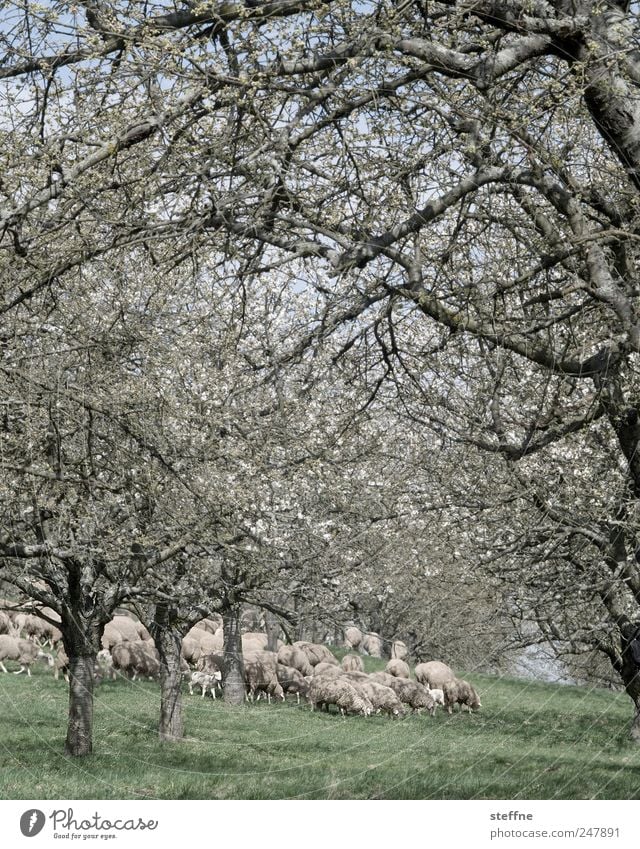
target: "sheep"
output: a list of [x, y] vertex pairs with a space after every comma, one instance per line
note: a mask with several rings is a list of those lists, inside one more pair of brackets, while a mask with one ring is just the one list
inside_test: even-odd
[[466, 706], [469, 713], [473, 710], [477, 710], [482, 706], [477, 692], [470, 683], [463, 679], [454, 679], [456, 680], [446, 682], [443, 686], [444, 704], [449, 715], [453, 713], [453, 707], [456, 703], [461, 705], [461, 710]]
[[244, 667], [245, 673], [245, 684], [247, 688], [247, 699], [253, 701], [255, 694], [266, 693], [269, 703], [272, 695], [285, 701], [284, 691], [277, 678], [277, 656], [275, 652], [260, 651], [249, 654], [245, 659]]
[[372, 704], [373, 710], [377, 713], [386, 713], [391, 716], [396, 717], [404, 716], [406, 712], [399, 698], [392, 688], [383, 685], [370, 679], [366, 680], [356, 679], [353, 683], [355, 687], [365, 695]]
[[307, 695], [312, 711], [319, 705], [328, 708], [332, 704], [337, 706], [342, 716], [346, 713], [368, 716], [372, 713], [373, 707], [368, 698], [358, 692], [352, 683], [342, 677], [335, 678], [322, 676], [315, 676], [311, 681]]
[[385, 668], [386, 672], [394, 677], [410, 679], [410, 667], [403, 660], [397, 659], [392, 659], [387, 664]]
[[54, 679], [58, 681], [60, 673], [62, 673], [66, 682], [69, 683], [69, 659], [65, 650], [64, 647], [60, 647], [54, 661]]
[[211, 674], [199, 671], [192, 672], [188, 684], [190, 694], [193, 695], [193, 687], [198, 685], [201, 689], [203, 699], [207, 690], [211, 693], [213, 699], [216, 700], [216, 687], [221, 680], [221, 673], [219, 670]]
[[421, 684], [407, 679], [390, 676], [390, 681], [388, 685], [394, 690], [401, 702], [410, 706], [414, 711], [418, 711], [423, 708], [427, 709], [432, 716], [435, 712], [435, 701], [430, 694]]
[[346, 648], [353, 649], [357, 649], [363, 641], [363, 634], [361, 630], [354, 626], [350, 626], [344, 629], [344, 643]]
[[346, 654], [343, 658], [340, 665], [343, 670], [348, 672], [357, 671], [364, 671], [364, 665], [360, 656], [351, 654]]
[[383, 641], [380, 635], [373, 632], [369, 632], [365, 634], [362, 642], [360, 648], [364, 653], [376, 658], [382, 658], [383, 654]]
[[415, 668], [415, 676], [417, 681], [422, 684], [430, 687], [441, 688], [445, 682], [454, 680], [456, 676], [452, 669], [445, 664], [439, 661], [433, 661], [425, 663], [420, 663]]
[[42, 651], [32, 642], [28, 640], [4, 634], [0, 636], [0, 668], [4, 673], [8, 673], [3, 661], [7, 659], [17, 661], [22, 668], [13, 674], [21, 674], [26, 668], [28, 677], [31, 677], [30, 665], [38, 659], [45, 659], [51, 669], [54, 664], [54, 659], [51, 655]]
[[285, 693], [291, 693], [296, 695], [297, 703], [300, 704], [300, 695], [306, 695], [309, 685], [303, 675], [296, 669], [292, 667], [277, 663], [276, 670], [277, 678]]
[[224, 659], [222, 655], [209, 652], [200, 655], [196, 663], [196, 670], [211, 675], [217, 672], [221, 673], [221, 678], [225, 667], [224, 664]]
[[202, 655], [221, 652], [223, 648], [223, 643], [222, 638], [212, 634], [199, 628], [194, 627], [183, 637], [181, 652], [186, 661], [194, 665], [196, 664]]
[[102, 649], [97, 653], [95, 667], [95, 671], [100, 680], [107, 677], [113, 680], [117, 679], [117, 674], [114, 668], [112, 654], [108, 649]]
[[335, 665], [323, 662], [322, 662], [313, 667], [313, 676], [324, 675], [329, 675], [336, 677], [340, 675], [343, 670], [339, 665]]
[[158, 651], [147, 643], [140, 640], [135, 642], [127, 641], [115, 645], [112, 650], [113, 665], [115, 669], [131, 675], [135, 682], [137, 675], [154, 679], [159, 677], [160, 669], [160, 661]]
[[221, 617], [217, 616], [216, 618], [205, 618], [195, 623], [194, 628], [201, 629], [213, 635], [215, 635], [221, 626]]
[[291, 645], [282, 645], [277, 652], [277, 661], [283, 665], [291, 667], [299, 671], [304, 676], [308, 676], [313, 675], [313, 667], [306, 654], [301, 648]]
[[0, 634], [7, 634], [13, 636], [15, 632], [12, 622], [8, 615], [2, 611], [0, 611]]
[[444, 707], [445, 703], [444, 698], [444, 691], [440, 688], [436, 688], [432, 689], [427, 690], [431, 696], [435, 700], [436, 705], [441, 705]]
[[305, 641], [297, 641], [292, 645], [299, 647], [306, 655], [311, 665], [315, 666], [322, 662], [338, 666], [338, 662], [336, 658], [326, 646]]
[[409, 654], [408, 649], [406, 645], [403, 641], [396, 640], [392, 642], [391, 651], [391, 659], [405, 660]]
[[388, 672], [380, 671], [378, 672], [372, 673], [369, 677], [373, 680], [386, 686], [392, 686], [394, 680], [398, 680]]

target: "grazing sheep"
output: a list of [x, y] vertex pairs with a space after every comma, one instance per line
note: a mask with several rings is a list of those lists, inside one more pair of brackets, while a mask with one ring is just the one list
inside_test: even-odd
[[429, 687], [442, 688], [445, 682], [454, 680], [456, 676], [452, 669], [445, 664], [439, 661], [432, 661], [430, 662], [418, 664], [415, 668], [415, 677], [418, 682]]
[[372, 673], [369, 677], [373, 680], [386, 686], [392, 686], [394, 680], [397, 680], [395, 675], [393, 676], [387, 672], [380, 671], [378, 672]]
[[220, 671], [210, 674], [199, 671], [194, 671], [191, 674], [188, 684], [190, 694], [193, 695], [193, 687], [198, 685], [201, 689], [203, 699], [207, 690], [211, 693], [213, 699], [216, 700], [216, 687], [220, 682], [222, 677]]
[[361, 645], [363, 638], [363, 634], [361, 630], [354, 626], [350, 626], [344, 629], [344, 642], [346, 647], [352, 649], [356, 649]]
[[406, 644], [402, 641], [397, 640], [393, 642], [391, 648], [391, 659], [405, 660], [409, 653]]
[[299, 647], [306, 655], [311, 665], [315, 667], [320, 663], [326, 663], [338, 666], [338, 661], [328, 648], [324, 645], [311, 643], [306, 641], [298, 641], [292, 645]]
[[4, 673], [8, 673], [3, 661], [6, 660], [11, 660], [19, 662], [21, 667], [15, 674], [19, 674], [26, 669], [29, 677], [31, 676], [30, 665], [38, 659], [46, 659], [49, 667], [53, 667], [54, 661], [53, 656], [42, 651], [32, 641], [4, 634], [0, 636], [0, 668]]
[[304, 676], [296, 669], [292, 667], [277, 663], [276, 671], [278, 680], [285, 693], [296, 694], [298, 705], [300, 701], [300, 695], [307, 695], [309, 685]]
[[139, 640], [134, 642], [126, 641], [115, 645], [112, 650], [113, 668], [129, 675], [135, 681], [137, 676], [155, 679], [159, 678], [160, 668], [160, 658], [156, 649], [146, 642]]
[[379, 713], [385, 713], [391, 716], [396, 717], [404, 716], [406, 712], [399, 698], [392, 688], [383, 685], [370, 679], [367, 681], [358, 680], [353, 682], [355, 687], [365, 694], [372, 704], [374, 712]]
[[410, 667], [403, 660], [397, 659], [392, 659], [387, 664], [385, 668], [386, 672], [394, 677], [410, 679]]
[[364, 665], [361, 657], [357, 655], [348, 654], [343, 657], [340, 665], [343, 670], [348, 672], [359, 671], [364, 671]]
[[325, 675], [329, 675], [336, 677], [340, 675], [343, 671], [341, 667], [337, 665], [322, 662], [313, 667], [313, 676]]
[[477, 710], [482, 706], [477, 692], [472, 685], [463, 679], [454, 679], [456, 680], [446, 682], [443, 686], [444, 704], [449, 715], [453, 713], [453, 707], [456, 703], [461, 705], [460, 711], [466, 706], [469, 713], [473, 710]]
[[364, 635], [363, 640], [360, 646], [361, 651], [370, 656], [377, 658], [382, 658], [383, 654], [383, 640], [377, 633], [369, 632]]
[[341, 677], [335, 678], [320, 675], [312, 678], [307, 695], [312, 711], [317, 706], [324, 706], [328, 709], [331, 704], [336, 705], [343, 716], [347, 713], [368, 716], [372, 713], [373, 707], [368, 698], [358, 692], [352, 683]]
[[297, 646], [289, 645], [284, 645], [279, 648], [277, 655], [277, 661], [283, 665], [291, 667], [297, 670], [304, 676], [308, 676], [313, 675], [313, 666], [309, 661], [305, 652]]
[[245, 675], [245, 684], [247, 688], [247, 699], [253, 702], [256, 692], [258, 700], [261, 693], [266, 693], [269, 703], [272, 695], [284, 701], [284, 691], [277, 678], [277, 656], [275, 652], [259, 651], [246, 656], [244, 665]]
[[414, 711], [418, 711], [423, 708], [427, 709], [432, 716], [435, 712], [435, 701], [430, 694], [421, 684], [407, 679], [390, 676], [391, 680], [388, 686], [392, 688], [402, 703], [406, 704], [411, 707]]

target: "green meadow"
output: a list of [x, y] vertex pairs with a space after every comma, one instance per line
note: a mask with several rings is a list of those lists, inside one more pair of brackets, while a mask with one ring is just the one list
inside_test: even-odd
[[[40, 666], [31, 677], [0, 674], [0, 799], [596, 799], [632, 799], [640, 797], [640, 750], [626, 739], [632, 704], [624, 694], [603, 690], [564, 686], [465, 673], [481, 694], [483, 707], [479, 712], [412, 716], [400, 721], [378, 716], [341, 718], [338, 714], [311, 712], [306, 704], [261, 702], [230, 708], [221, 701], [184, 694], [187, 737], [181, 743], [161, 744], [155, 736], [160, 692], [155, 682], [107, 681], [96, 688], [94, 754], [78, 761], [63, 755], [67, 707], [66, 685]], [[382, 663], [367, 659], [369, 669]]]

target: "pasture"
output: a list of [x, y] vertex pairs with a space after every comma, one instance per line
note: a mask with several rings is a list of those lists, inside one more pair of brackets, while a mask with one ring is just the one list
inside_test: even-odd
[[[640, 798], [640, 752], [625, 738], [632, 708], [626, 696], [608, 691], [546, 684], [466, 673], [481, 693], [483, 709], [474, 715], [438, 712], [434, 718], [416, 714], [398, 722], [385, 717], [341, 717], [310, 711], [306, 705], [261, 702], [236, 708], [185, 693], [187, 739], [177, 744], [160, 744], [155, 736], [160, 692], [153, 682], [105, 681], [96, 693], [94, 755], [77, 761], [62, 755], [67, 711], [67, 687], [42, 666], [35, 667], [33, 677], [0, 674], [0, 794], [3, 799], [609, 799]], [[367, 658], [369, 671], [384, 664]]]

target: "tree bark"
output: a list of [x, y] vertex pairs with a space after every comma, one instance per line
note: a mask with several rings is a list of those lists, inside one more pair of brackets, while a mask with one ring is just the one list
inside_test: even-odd
[[241, 614], [241, 605], [235, 604], [227, 608], [223, 614], [224, 654], [224, 676], [224, 701], [229, 704], [237, 705], [244, 703], [245, 693], [244, 666], [242, 649], [241, 628], [240, 618]]
[[152, 631], [155, 645], [160, 655], [160, 683], [161, 695], [159, 729], [159, 737], [161, 741], [175, 741], [184, 738], [184, 721], [182, 703], [182, 689], [181, 656], [182, 634], [176, 623], [176, 610], [167, 604], [157, 604]]
[[72, 655], [67, 648], [69, 659], [69, 712], [67, 736], [65, 743], [65, 754], [75, 757], [81, 757], [92, 753], [93, 716], [93, 694], [95, 654], [85, 655]]

